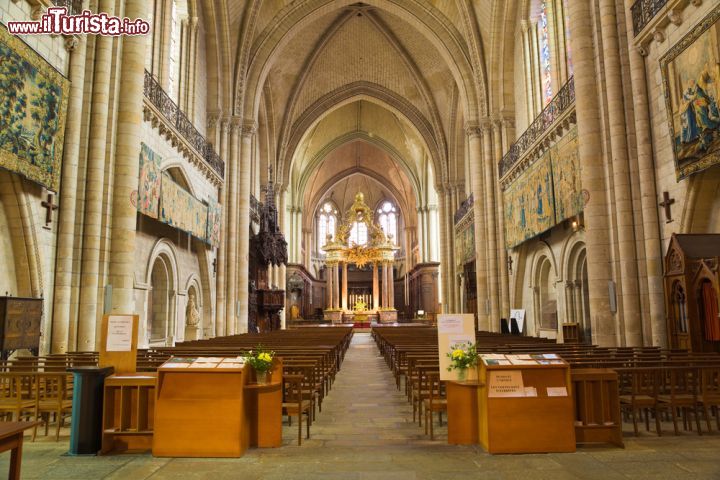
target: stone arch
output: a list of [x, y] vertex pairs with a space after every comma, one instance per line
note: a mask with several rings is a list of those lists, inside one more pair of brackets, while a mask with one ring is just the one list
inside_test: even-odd
[[[248, 45], [238, 51], [235, 74], [236, 96], [235, 103], [236, 109], [243, 104], [243, 94], [248, 101], [244, 101], [243, 118], [255, 119], [260, 105], [263, 85], [272, 66], [275, 53], [288, 43], [303, 28], [329, 12], [350, 6], [353, 0], [310, 0], [305, 2], [294, 2], [282, 9], [276, 17], [277, 21], [273, 22], [262, 32], [252, 46]], [[397, 0], [391, 3], [377, 0], [367, 0], [366, 3], [372, 7], [384, 10], [403, 19], [416, 28], [435, 46], [451, 72], [459, 88], [468, 121], [477, 121], [481, 114], [486, 114], [486, 84], [485, 73], [482, 69], [474, 72], [472, 66], [468, 60], [462, 34], [443, 15], [430, 5], [418, 5], [417, 0]], [[253, 59], [246, 70], [243, 60], [249, 57]], [[477, 96], [475, 86], [476, 82], [480, 87], [481, 96]]]
[[592, 342], [592, 330], [590, 313], [588, 276], [586, 246], [583, 240], [573, 236], [566, 246], [567, 254], [563, 256], [565, 288], [565, 321], [578, 323], [583, 332], [583, 338], [585, 342]]
[[557, 288], [558, 271], [557, 262], [549, 246], [544, 242], [540, 242], [539, 247], [535, 250], [531, 264], [531, 284], [534, 328], [536, 336], [546, 335], [554, 338], [552, 331], [557, 332], [558, 316], [557, 305], [558, 301]]
[[146, 268], [145, 282], [148, 286], [145, 313], [145, 320], [139, 330], [140, 342], [149, 345], [170, 345], [174, 342], [177, 325], [177, 292], [179, 284], [177, 256], [171, 241], [161, 237], [156, 243], [151, 252]]
[[350, 103], [360, 100], [366, 100], [387, 109], [396, 114], [403, 117], [423, 141], [433, 161], [434, 170], [447, 176], [447, 165], [443, 160], [446, 154], [441, 151], [435, 139], [432, 125], [416, 107], [396, 93], [381, 86], [362, 81], [346, 85], [323, 96], [310, 106], [299, 116], [290, 129], [287, 138], [281, 139], [281, 149], [279, 153], [278, 177], [282, 179], [283, 184], [288, 184], [292, 164], [296, 149], [313, 126], [339, 108]]

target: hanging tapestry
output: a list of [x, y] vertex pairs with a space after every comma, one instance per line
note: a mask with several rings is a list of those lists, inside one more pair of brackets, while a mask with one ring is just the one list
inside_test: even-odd
[[457, 265], [463, 265], [475, 259], [475, 244], [473, 206], [460, 221], [455, 226], [455, 248]]
[[552, 173], [554, 189], [555, 207], [555, 215], [557, 224], [582, 212], [584, 206], [582, 193], [580, 165], [578, 155], [578, 149], [577, 128], [573, 128], [551, 150]]
[[160, 206], [160, 221], [191, 234], [197, 238], [205, 241], [207, 232], [207, 206], [195, 198], [188, 192], [177, 184], [168, 173], [163, 173], [162, 178], [162, 188]]
[[674, 46], [660, 60], [670, 135], [672, 141], [677, 180], [685, 178], [720, 162], [720, 21], [720, 6], [718, 6]]
[[153, 218], [158, 219], [161, 183], [161, 157], [153, 152], [147, 145], [141, 143], [137, 208], [139, 212]]
[[69, 88], [69, 81], [19, 38], [9, 34], [4, 26], [0, 26], [0, 167], [17, 173], [55, 192], [59, 190], [66, 113]]
[[214, 247], [219, 247], [220, 243], [220, 229], [222, 218], [222, 207], [218, 202], [213, 199], [209, 199], [208, 209], [207, 230], [207, 242]]
[[550, 151], [546, 150], [543, 155], [503, 192], [505, 226], [506, 232], [506, 247], [511, 248], [549, 229], [555, 225], [554, 199], [551, 170]]

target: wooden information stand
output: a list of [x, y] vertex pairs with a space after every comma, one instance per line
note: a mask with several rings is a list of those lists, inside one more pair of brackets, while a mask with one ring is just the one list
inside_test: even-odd
[[251, 368], [240, 359], [216, 358], [182, 358], [174, 357], [158, 368], [155, 411], [153, 455], [163, 457], [241, 457], [250, 444], [249, 423], [244, 400], [244, 390], [248, 382]]
[[[458, 380], [458, 371], [454, 370], [448, 371], [447, 368], [450, 364], [450, 360], [447, 355], [452, 346], [469, 342], [475, 344], [475, 333], [474, 316], [471, 314], [441, 314], [437, 316], [438, 345], [440, 380], [445, 381], [454, 380]], [[477, 373], [476, 369], [468, 369], [466, 380], [477, 380]]]
[[476, 381], [466, 381], [462, 382], [454, 381], [446, 381], [447, 404], [448, 444], [459, 445], [479, 444], [478, 393], [481, 384]]
[[576, 450], [574, 423], [574, 412], [569, 365], [554, 354], [511, 355], [497, 354], [484, 354], [479, 361], [481, 386], [478, 393], [480, 443], [488, 453], [531, 453], [572, 452]]
[[269, 384], [257, 384], [254, 370], [251, 375], [253, 382], [245, 384], [245, 394], [246, 410], [248, 415], [251, 447], [269, 448], [280, 447], [282, 443], [282, 396], [283, 364], [281, 358], [276, 358], [273, 363], [273, 369], [269, 372]]
[[147, 373], [117, 374], [106, 377], [104, 385], [104, 406], [103, 411], [102, 454], [119, 453], [139, 453], [150, 451], [152, 447], [155, 395], [155, 388], [157, 376], [153, 371]]
[[139, 316], [135, 315], [103, 314], [98, 365], [102, 367], [113, 366], [115, 374], [136, 373], [138, 328]]

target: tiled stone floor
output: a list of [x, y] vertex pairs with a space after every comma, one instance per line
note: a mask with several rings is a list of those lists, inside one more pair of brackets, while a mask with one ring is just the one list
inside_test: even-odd
[[[674, 437], [667, 425], [664, 437], [641, 433], [641, 437], [625, 436], [626, 448], [583, 448], [572, 454], [520, 455], [489, 455], [474, 447], [450, 446], [446, 444], [446, 430], [441, 426], [437, 440], [431, 442], [411, 419], [411, 410], [404, 397], [395, 387], [394, 381], [368, 334], [356, 334], [342, 369], [311, 430], [311, 438], [298, 448], [296, 427], [285, 427], [283, 448], [251, 450], [241, 459], [166, 459], [143, 455], [96, 457], [70, 457], [62, 455], [67, 451], [67, 435], [58, 443], [42, 437], [35, 443], [26, 442], [23, 456], [22, 479], [242, 479], [370, 479], [395, 480], [464, 478], [469, 479], [596, 479], [601, 480], [630, 479], [720, 479], [720, 435], [716, 433], [699, 437], [694, 432]], [[8, 454], [3, 454], [0, 460], [0, 478], [7, 467]]]

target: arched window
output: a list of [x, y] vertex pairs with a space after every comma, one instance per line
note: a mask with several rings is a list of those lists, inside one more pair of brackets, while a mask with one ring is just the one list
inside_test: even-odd
[[326, 244], [328, 235], [329, 235], [331, 239], [334, 239], [336, 231], [337, 217], [337, 211], [331, 202], [325, 202], [320, 209], [317, 219], [317, 243], [319, 252], [323, 252], [325, 251], [321, 248]]
[[350, 246], [354, 244], [362, 246], [367, 244], [368, 240], [368, 231], [367, 226], [364, 222], [360, 221], [355, 221], [351, 229], [348, 241]]
[[378, 214], [378, 222], [387, 238], [392, 238], [394, 243], [397, 244], [398, 234], [397, 236], [398, 217], [396, 207], [389, 201], [384, 201], [377, 210]]
[[548, 15], [547, 1], [543, 0], [541, 4], [541, 9], [537, 27], [538, 29], [538, 48], [540, 59], [540, 67], [541, 89], [543, 97], [543, 106], [551, 101], [553, 96], [551, 65], [550, 45], [548, 27]]

